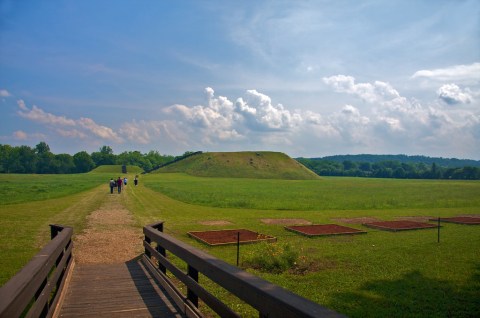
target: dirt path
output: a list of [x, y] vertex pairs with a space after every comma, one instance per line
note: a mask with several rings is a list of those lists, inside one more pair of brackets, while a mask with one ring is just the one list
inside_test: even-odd
[[74, 243], [75, 249], [74, 256], [77, 264], [110, 264], [123, 263], [136, 257], [142, 253], [142, 230], [134, 225], [134, 221], [133, 217], [127, 209], [121, 204], [121, 196], [128, 195], [127, 190], [120, 194], [108, 194], [100, 208], [87, 216], [87, 225], [84, 231], [75, 237]]

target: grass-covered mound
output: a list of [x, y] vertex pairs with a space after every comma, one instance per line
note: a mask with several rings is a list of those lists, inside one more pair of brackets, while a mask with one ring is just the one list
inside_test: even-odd
[[[122, 165], [102, 165], [92, 170], [91, 173], [109, 173], [122, 174]], [[137, 166], [129, 165], [127, 165], [127, 172], [128, 174], [135, 173], [139, 173], [143, 172], [143, 169]]]
[[166, 173], [179, 172], [186, 173], [193, 176], [212, 177], [254, 178], [261, 179], [280, 179], [303, 180], [310, 180], [319, 178], [316, 174], [285, 154], [278, 152], [210, 152], [195, 155], [156, 170], [154, 172]]

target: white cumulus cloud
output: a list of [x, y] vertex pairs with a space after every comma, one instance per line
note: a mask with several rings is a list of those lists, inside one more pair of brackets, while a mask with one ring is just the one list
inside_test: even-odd
[[64, 116], [59, 116], [48, 113], [39, 108], [35, 105], [32, 106], [32, 109], [28, 109], [23, 100], [19, 100], [17, 103], [20, 109], [18, 113], [20, 116], [31, 120], [37, 122], [45, 124], [57, 125], [66, 126], [75, 126], [75, 120], [69, 119]]
[[22, 117], [38, 123], [44, 124], [56, 131], [60, 135], [64, 137], [79, 138], [85, 138], [89, 132], [94, 137], [99, 137], [103, 139], [119, 143], [123, 141], [114, 130], [108, 127], [97, 124], [93, 119], [87, 118], [81, 118], [77, 120], [71, 119], [64, 116], [59, 116], [46, 112], [35, 105], [33, 105], [31, 109], [28, 108], [23, 100], [18, 100], [17, 104], [20, 110], [17, 113]]
[[480, 82], [480, 64], [479, 62], [468, 65], [456, 65], [444, 68], [435, 69], [431, 70], [422, 70], [415, 72], [412, 76], [412, 78], [426, 78], [434, 80], [442, 81], [459, 82]]
[[437, 92], [439, 98], [449, 105], [460, 104], [458, 103], [466, 104], [471, 102], [473, 98], [468, 89], [462, 90], [458, 85], [451, 83], [453, 84], [446, 84], [440, 87]]
[[236, 102], [236, 110], [245, 120], [250, 129], [257, 130], [287, 130], [292, 128], [299, 124], [302, 119], [300, 114], [286, 110], [282, 104], [273, 105], [270, 97], [255, 90], [247, 90], [244, 98], [238, 98]]
[[400, 97], [399, 93], [388, 83], [380, 81], [376, 81], [372, 84], [373, 83], [355, 83], [355, 78], [351, 76], [341, 75], [337, 75], [329, 77], [324, 77], [323, 79], [324, 83], [333, 88], [337, 92], [343, 92], [355, 95], [359, 97], [368, 102], [375, 102]]
[[0, 89], [0, 97], [8, 97], [12, 95], [5, 89]]

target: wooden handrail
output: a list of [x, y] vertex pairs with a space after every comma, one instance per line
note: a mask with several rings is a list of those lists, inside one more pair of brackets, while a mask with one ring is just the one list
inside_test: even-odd
[[53, 314], [60, 297], [67, 275], [71, 268], [73, 263], [72, 251], [73, 245], [71, 240], [73, 232], [72, 228], [59, 225], [50, 225], [52, 240], [27, 264], [12, 278], [6, 284], [0, 288], [0, 318], [25, 317], [51, 317]]
[[[201, 273], [220, 286], [224, 288], [259, 311], [259, 317], [344, 317], [344, 316], [291, 292], [229, 264], [162, 232], [163, 228], [163, 221], [143, 227], [145, 238], [144, 242], [146, 259], [152, 263], [151, 259], [152, 255], [160, 263], [158, 273], [165, 278], [164, 269], [167, 269], [188, 287], [188, 294], [184, 299], [185, 304], [197, 307], [195, 303], [197, 297], [203, 300], [208, 306], [222, 317], [239, 317], [236, 313], [205, 290], [198, 282], [198, 273]], [[168, 261], [165, 250], [171, 253], [187, 263], [189, 272], [185, 273]], [[154, 249], [151, 245], [152, 241], [158, 244]]]

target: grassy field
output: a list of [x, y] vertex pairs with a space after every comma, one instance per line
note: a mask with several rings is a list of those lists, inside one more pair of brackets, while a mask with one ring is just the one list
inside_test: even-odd
[[84, 174], [54, 175], [36, 175], [0, 174], [0, 223], [0, 285], [2, 285], [32, 258], [50, 239], [49, 224], [58, 223], [74, 227], [74, 232], [81, 232], [85, 225], [86, 217], [99, 206], [107, 194], [110, 175], [102, 173], [88, 173]]
[[[480, 227], [444, 224], [441, 230], [441, 242], [437, 243], [437, 229], [393, 233], [368, 229], [360, 225], [345, 225], [369, 231], [367, 235], [314, 238], [307, 238], [285, 231], [282, 225], [270, 225], [260, 222], [264, 218], [303, 218], [314, 223], [332, 223], [332, 218], [374, 217], [385, 220], [405, 216], [447, 216], [463, 214], [480, 214], [480, 182], [341, 178], [326, 178], [316, 181], [305, 181], [202, 178], [180, 175], [147, 175], [142, 183], [150, 189], [138, 189], [129, 197], [131, 210], [135, 210], [141, 224], [164, 219], [166, 231], [235, 265], [236, 247], [207, 247], [186, 236], [188, 231], [203, 230], [246, 228], [277, 237], [280, 242], [287, 242], [296, 248], [302, 258], [313, 269], [301, 275], [287, 271], [281, 274], [271, 274], [252, 269], [248, 270], [301, 295], [352, 317], [403, 317], [407, 316], [430, 317], [462, 317], [475, 316], [480, 310]], [[209, 226], [198, 223], [206, 220], [225, 220], [233, 223], [227, 226]], [[247, 258], [256, 249], [254, 245], [241, 246], [241, 258]], [[244, 316], [253, 316], [253, 312], [243, 309]]]
[[91, 189], [103, 183], [108, 184], [110, 176], [99, 173], [87, 173], [85, 174], [51, 175], [23, 174], [0, 174], [0, 205], [8, 205], [16, 203], [21, 203], [59, 198], [87, 190]]
[[214, 178], [192, 177], [185, 174], [150, 174], [145, 182], [148, 187], [178, 200], [189, 203], [208, 206], [231, 208], [290, 210], [337, 210], [350, 209], [361, 210], [366, 209], [435, 208], [480, 207], [480, 181], [422, 180], [324, 177], [320, 180], [285, 180], [230, 178]]
[[[236, 250], [234, 246], [208, 247], [188, 237], [187, 231], [245, 228], [277, 237], [279, 244], [289, 243], [299, 254], [299, 262], [305, 265], [304, 271], [287, 271], [276, 274], [246, 267], [251, 272], [314, 301], [352, 317], [475, 317], [480, 311], [480, 227], [451, 224], [444, 224], [441, 229], [441, 242], [437, 243], [437, 229], [411, 231], [394, 233], [368, 229], [358, 224], [340, 224], [369, 231], [363, 235], [314, 238], [308, 238], [286, 231], [281, 225], [265, 224], [260, 219], [273, 218], [302, 218], [315, 223], [332, 223], [333, 218], [375, 217], [381, 219], [391, 219], [402, 216], [447, 216], [463, 214], [480, 214], [480, 182], [341, 178], [328, 178], [300, 181], [193, 177], [183, 174], [152, 174], [141, 176], [139, 187], [127, 187], [122, 201], [135, 216], [139, 227], [160, 220], [165, 221], [165, 231], [184, 241], [232, 264], [236, 263]], [[24, 195], [24, 203], [0, 204], [0, 284], [2, 284], [48, 240], [48, 223], [60, 223], [74, 226], [76, 232], [81, 231], [86, 216], [101, 204], [108, 192], [106, 184], [110, 174], [99, 174], [98, 182], [90, 189], [76, 189], [77, 193], [58, 195], [55, 199], [27, 202], [37, 196]], [[201, 277], [210, 289], [246, 317], [257, 316], [248, 306], [241, 305], [225, 291], [211, 286], [205, 278]], [[241, 246], [241, 263], [263, 246], [254, 244]], [[8, 175], [4, 177], [21, 189], [24, 176]], [[201, 225], [200, 221], [212, 221], [225, 220], [233, 224], [225, 226]], [[91, 175], [82, 175], [87, 182]]]

